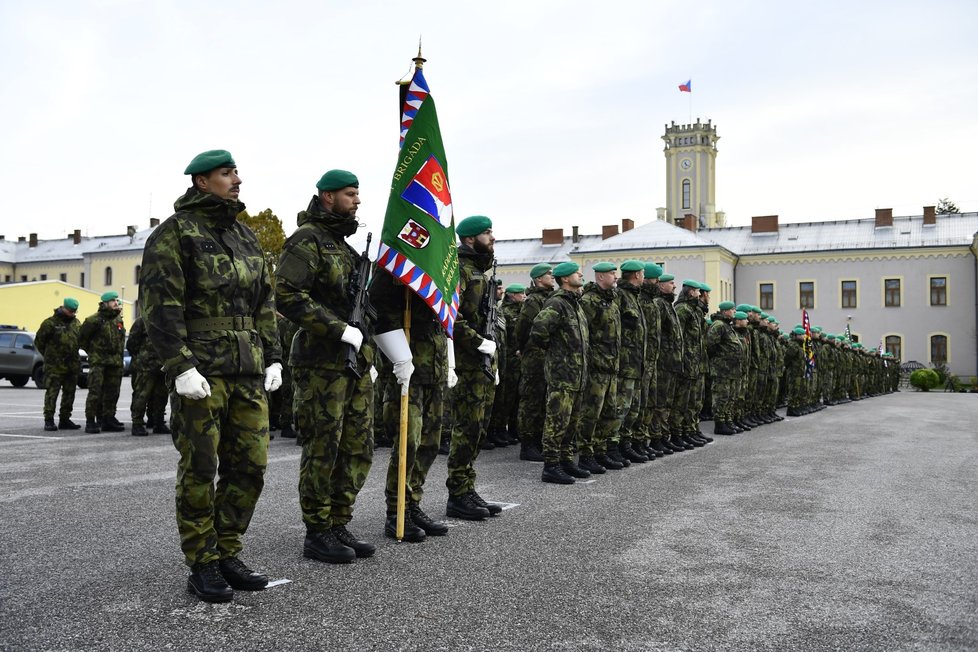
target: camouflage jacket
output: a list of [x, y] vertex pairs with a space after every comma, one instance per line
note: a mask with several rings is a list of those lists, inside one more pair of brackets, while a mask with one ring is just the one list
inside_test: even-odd
[[162, 366], [162, 362], [154, 349], [149, 343], [145, 320], [139, 316], [134, 322], [130, 330], [129, 337], [126, 343], [126, 348], [132, 356], [131, 368], [141, 371], [158, 371]]
[[733, 378], [741, 376], [743, 372], [742, 363], [744, 356], [744, 348], [743, 343], [732, 325], [732, 319], [721, 317], [711, 324], [706, 335], [706, 345], [709, 358], [709, 365], [712, 377], [721, 378]]
[[[282, 361], [277, 336], [270, 275], [256, 236], [249, 228], [236, 220], [236, 215], [245, 209], [242, 203], [223, 199], [191, 188], [174, 203], [176, 213], [153, 231], [145, 245], [140, 275], [140, 301], [151, 344], [159, 356], [168, 375], [174, 377], [194, 367], [205, 376], [263, 375], [266, 365]], [[219, 327], [209, 328], [204, 320], [223, 320]], [[229, 318], [237, 320], [239, 324], [228, 324]]]
[[44, 368], [47, 373], [78, 373], [80, 369], [79, 344], [81, 322], [74, 316], [68, 317], [61, 307], [54, 310], [54, 314], [46, 319], [42, 323], [36, 334], [34, 342], [36, 349], [44, 358]]
[[643, 311], [646, 325], [645, 369], [646, 373], [654, 373], [656, 369], [660, 345], [661, 321], [661, 314], [655, 300], [660, 294], [657, 284], [647, 282], [642, 285], [639, 295], [639, 304]]
[[496, 325], [494, 329], [494, 340], [497, 346], [495, 357], [500, 376], [506, 372], [508, 360], [511, 353], [508, 346], [508, 327], [506, 318], [502, 311], [502, 305], [505, 298], [505, 294], [502, 300], [496, 302]]
[[590, 282], [584, 287], [580, 303], [587, 321], [589, 337], [588, 350], [588, 372], [617, 375], [619, 371], [621, 352], [622, 328], [621, 313], [615, 288], [603, 289], [594, 282]]
[[88, 317], [82, 324], [80, 330], [79, 345], [88, 355], [90, 364], [111, 367], [122, 367], [126, 332], [120, 310], [100, 307], [98, 312]]
[[[352, 286], [358, 281], [367, 283], [368, 279], [355, 279], [360, 254], [349, 246], [337, 228], [344, 218], [324, 210], [318, 196], [314, 196], [307, 209], [297, 215], [298, 228], [285, 242], [276, 272], [275, 300], [278, 311], [301, 329], [293, 341], [290, 362], [293, 367], [311, 367], [332, 371], [344, 371], [348, 345], [340, 339], [348, 325], [354, 305]], [[374, 345], [370, 340], [371, 324], [363, 326], [364, 340], [357, 355], [358, 370], [363, 374], [374, 361]]]
[[684, 359], [684, 336], [680, 322], [673, 304], [673, 294], [666, 295], [660, 291], [655, 300], [655, 305], [658, 310], [660, 319], [659, 348], [657, 363], [657, 369], [685, 376]]
[[793, 336], [785, 345], [785, 367], [789, 378], [797, 378], [804, 375], [806, 363], [802, 343]]
[[530, 335], [530, 345], [544, 351], [544, 373], [549, 390], [553, 389], [579, 391], [583, 390], [588, 376], [588, 350], [589, 336], [587, 320], [578, 294], [559, 288], [552, 294], [534, 320]]
[[753, 335], [750, 328], [746, 326], [742, 328], [733, 327], [742, 344], [741, 370], [741, 374], [745, 382], [748, 380], [750, 361], [750, 354], [752, 343]]
[[282, 352], [283, 360], [288, 361], [291, 351], [293, 340], [299, 329], [291, 320], [282, 316], [277, 318], [277, 324], [278, 336]]
[[749, 352], [749, 373], [756, 374], [762, 365], [761, 356], [761, 349], [759, 329], [756, 323], [748, 321], [748, 330], [750, 334], [750, 340], [751, 342]]
[[621, 319], [621, 351], [619, 367], [619, 372], [622, 377], [633, 379], [641, 379], [645, 371], [647, 348], [647, 337], [645, 310], [640, 302], [641, 288], [619, 280], [618, 287], [618, 300]]
[[[455, 323], [453, 336], [456, 364], [456, 369], [479, 370], [482, 364], [482, 355], [477, 349], [482, 340], [487, 317], [487, 299], [495, 301], [495, 295], [489, 296], [490, 291], [495, 292], [495, 288], [490, 288], [489, 278], [485, 273], [492, 267], [492, 255], [478, 253], [466, 245], [459, 245], [458, 252], [460, 273], [459, 286], [459, 308]], [[497, 359], [493, 356], [493, 369]]]
[[533, 286], [527, 289], [527, 294], [516, 322], [515, 335], [517, 347], [520, 352], [521, 375], [536, 376], [542, 375], [544, 356], [542, 351], [535, 349], [529, 341], [529, 337], [533, 322], [535, 318], [554, 291], [550, 289]]
[[411, 384], [430, 385], [445, 384], [447, 376], [447, 339], [444, 328], [431, 308], [414, 292], [398, 281], [387, 270], [379, 269], [375, 272], [369, 291], [371, 302], [378, 312], [374, 330], [377, 334], [404, 329], [405, 290], [410, 298], [410, 347], [415, 371], [411, 378]]
[[696, 378], [707, 372], [707, 356], [705, 338], [705, 316], [702, 310], [700, 301], [694, 297], [678, 302], [675, 306], [676, 314], [682, 330], [683, 340], [684, 375], [689, 378]]
[[506, 356], [505, 367], [509, 374], [519, 374], [520, 368], [519, 349], [516, 336], [516, 326], [521, 310], [523, 304], [504, 297], [499, 312], [500, 316], [505, 320], [506, 326], [506, 339], [505, 352]]

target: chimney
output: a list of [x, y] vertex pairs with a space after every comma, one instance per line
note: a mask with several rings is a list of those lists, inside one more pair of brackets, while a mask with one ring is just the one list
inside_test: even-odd
[[619, 233], [617, 225], [603, 225], [602, 228], [602, 240], [604, 240], [615, 236]]
[[150, 227], [153, 228], [159, 226], [160, 222], [160, 218], [150, 218]]
[[556, 245], [563, 244], [563, 228], [557, 229], [543, 229], [542, 236], [542, 245]]
[[698, 220], [696, 216], [692, 214], [686, 213], [682, 219], [679, 224], [680, 227], [693, 232], [697, 231], [698, 225]]
[[26, 242], [26, 237], [22, 236], [18, 236], [18, 242]]
[[923, 206], [923, 225], [936, 225], [936, 211], [935, 206]]
[[37, 233], [31, 233], [29, 237], [29, 248], [33, 248], [37, 247], [38, 243]]
[[777, 233], [779, 230], [778, 215], [771, 215], [767, 216], [753, 216], [751, 233]]
[[634, 229], [634, 220], [626, 218], [621, 220], [621, 232], [623, 233], [630, 230]]
[[131, 238], [135, 235], [137, 231], [137, 227], [134, 225], [131, 225], [127, 226], [127, 236]]
[[576, 244], [577, 243], [579, 242], [579, 227], [577, 226], [573, 226], [572, 229], [572, 242]]
[[73, 233], [72, 238], [74, 244], [77, 245], [81, 243], [81, 230], [79, 229], [75, 229]]
[[875, 228], [886, 227], [892, 227], [892, 208], [887, 208], [883, 209], [875, 209]]

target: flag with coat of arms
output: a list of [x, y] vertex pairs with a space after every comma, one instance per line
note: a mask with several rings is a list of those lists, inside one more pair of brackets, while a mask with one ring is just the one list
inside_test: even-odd
[[455, 228], [447, 162], [440, 133], [435, 104], [421, 70], [417, 67], [407, 90], [401, 113], [400, 151], [392, 182], [377, 260], [378, 266], [385, 269], [410, 288], [431, 308], [451, 338], [458, 309], [459, 268], [455, 237]]

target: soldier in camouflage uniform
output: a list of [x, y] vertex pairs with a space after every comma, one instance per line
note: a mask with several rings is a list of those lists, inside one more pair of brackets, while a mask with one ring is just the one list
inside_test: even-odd
[[[422, 542], [427, 535], [443, 536], [448, 533], [447, 523], [432, 520], [420, 507], [426, 477], [437, 455], [440, 441], [445, 389], [453, 386], [457, 379], [449, 352], [451, 345], [438, 318], [421, 298], [385, 270], [379, 270], [372, 280], [370, 291], [371, 302], [377, 309], [375, 341], [393, 365], [392, 377], [406, 377], [399, 369], [409, 364], [414, 368], [408, 386], [408, 426], [406, 446], [406, 508], [402, 541]], [[385, 494], [387, 517], [384, 528], [385, 536], [396, 539], [396, 525], [400, 440], [398, 427], [394, 438], [388, 467]], [[388, 397], [388, 405], [392, 405], [399, 418], [401, 385], [395, 385], [396, 391]], [[410, 342], [404, 331], [405, 306], [410, 303]]]
[[619, 455], [622, 442], [626, 442], [626, 447], [644, 444], [646, 437], [642, 422], [643, 394], [646, 375], [647, 336], [645, 311], [641, 298], [645, 266], [641, 261], [627, 260], [621, 266], [622, 277], [618, 282], [617, 298], [621, 317], [621, 347], [616, 406], [619, 428], [610, 430], [603, 447], [600, 442], [595, 444], [595, 461], [607, 469], [620, 470], [625, 467]]
[[560, 484], [574, 484], [575, 477], [586, 478], [592, 474], [574, 464], [581, 405], [588, 378], [589, 333], [586, 315], [581, 306], [581, 293], [584, 283], [579, 264], [565, 261], [554, 268], [553, 273], [559, 287], [547, 301], [534, 320], [530, 335], [530, 345], [544, 352], [544, 369], [548, 390], [548, 394], [543, 439], [544, 468], [541, 481]]
[[[660, 341], [662, 314], [656, 301], [660, 294], [658, 281], [663, 272], [662, 267], [653, 262], [645, 262], [644, 267], [644, 278], [639, 294], [639, 303], [645, 319], [646, 329], [644, 372], [641, 384], [641, 402], [639, 420], [631, 434], [633, 454], [643, 455], [648, 459], [673, 454], [674, 449], [666, 443], [669, 439], [668, 424], [660, 422], [656, 404]], [[631, 462], [624, 457], [628, 447], [623, 445], [615, 460], [627, 467]]]
[[167, 392], [165, 376], [162, 370], [162, 362], [155, 350], [149, 343], [145, 319], [139, 316], [133, 324], [126, 346], [132, 357], [131, 365], [132, 391], [131, 411], [132, 425], [131, 435], [136, 436], [146, 436], [148, 431], [143, 417], [156, 434], [172, 434], [166, 425], [164, 417], [167, 397]]
[[[76, 299], [68, 297], [64, 299], [62, 306], [55, 309], [53, 315], [44, 320], [36, 334], [34, 342], [36, 349], [44, 358], [44, 376], [46, 388], [43, 411], [45, 431], [56, 431], [60, 429], [73, 430], [81, 427], [70, 420], [80, 368], [79, 345], [80, 323], [76, 316], [79, 304]], [[58, 425], [53, 421], [59, 392], [62, 392], [62, 397]]]
[[[734, 330], [740, 339], [742, 348], [742, 354], [740, 366], [741, 374], [736, 380], [736, 399], [732, 407], [732, 418], [730, 422], [735, 430], [739, 433], [751, 430], [743, 421], [747, 407], [747, 390], [749, 383], [749, 372], [752, 342], [752, 334], [748, 322], [748, 313], [740, 310], [737, 305], [734, 322]], [[744, 317], [738, 319], [738, 314]]]
[[496, 403], [499, 409], [494, 405], [494, 419], [498, 419], [496, 429], [498, 434], [505, 431], [508, 438], [507, 443], [520, 443], [518, 435], [517, 413], [521, 364], [516, 335], [516, 326], [521, 309], [526, 297], [526, 288], [521, 284], [511, 284], [505, 288], [505, 295], [499, 309], [499, 315], [505, 322], [505, 353], [506, 357], [499, 385], [496, 389]]
[[714, 433], [720, 435], [733, 435], [739, 431], [732, 424], [734, 416], [734, 407], [738, 398], [739, 388], [738, 382], [743, 375], [742, 362], [744, 358], [743, 344], [735, 329], [735, 324], [745, 328], [747, 316], [745, 313], [737, 313], [733, 302], [726, 301], [719, 304], [719, 310], [707, 332], [706, 341], [711, 379], [713, 405], [712, 410], [715, 426]]
[[681, 380], [685, 378], [684, 335], [680, 322], [673, 304], [675, 285], [674, 276], [670, 274], [661, 274], [658, 281], [659, 296], [654, 301], [659, 312], [661, 329], [659, 335], [660, 346], [657, 361], [656, 379], [655, 416], [668, 437], [667, 443], [674, 451], [691, 450], [696, 447], [692, 439], [685, 438], [682, 432], [674, 428], [679, 422], [681, 418], [677, 410], [687, 389]]
[[701, 408], [702, 377], [707, 371], [707, 358], [705, 338], [705, 317], [701, 308], [700, 297], [701, 284], [696, 280], [688, 279], [683, 281], [681, 293], [675, 304], [675, 310], [682, 333], [683, 369], [679, 378], [678, 399], [672, 407], [670, 427], [672, 433], [679, 434], [688, 439], [696, 446], [702, 446], [714, 440], [699, 431], [699, 416]]
[[449, 452], [447, 485], [449, 493], [446, 509], [447, 515], [468, 520], [479, 520], [502, 513], [501, 506], [487, 502], [475, 491], [476, 475], [474, 466], [485, 434], [485, 415], [490, 406], [498, 378], [496, 359], [497, 344], [491, 339], [484, 337], [490, 304], [494, 299], [495, 289], [486, 273], [492, 268], [494, 244], [491, 219], [484, 216], [470, 216], [457, 223], [459, 270], [459, 306], [454, 328], [454, 351], [458, 384], [453, 390], [454, 424]]
[[281, 437], [289, 439], [296, 439], [297, 435], [294, 425], [294, 386], [291, 363], [288, 363], [293, 339], [298, 331], [298, 327], [294, 323], [282, 316], [277, 316], [278, 337], [282, 351], [282, 357], [284, 362], [282, 372], [282, 385], [276, 393], [279, 395], [279, 412], [278, 419], [281, 430]]
[[140, 301], [151, 344], [161, 359], [171, 393], [172, 425], [175, 445], [180, 454], [176, 486], [176, 518], [186, 562], [192, 569], [187, 588], [205, 602], [231, 601], [234, 590], [262, 590], [268, 578], [251, 570], [238, 557], [245, 534], [264, 484], [268, 442], [268, 412], [266, 392], [276, 390], [281, 381], [280, 349], [277, 338], [270, 274], [255, 234], [235, 218], [245, 207], [238, 199], [241, 181], [230, 153], [215, 149], [196, 156], [185, 171], [193, 186], [173, 204], [176, 212], [155, 230], [145, 244], [140, 276]]
[[[276, 272], [275, 299], [279, 311], [301, 329], [293, 342], [290, 358], [295, 385], [299, 443], [302, 447], [299, 474], [299, 501], [306, 532], [302, 553], [308, 558], [331, 563], [346, 563], [375, 554], [375, 545], [358, 539], [346, 528], [353, 515], [354, 503], [368, 475], [373, 456], [373, 400], [374, 384], [370, 371], [374, 361], [374, 345], [368, 340], [369, 324], [358, 327], [350, 324], [355, 288], [370, 281], [357, 275], [361, 257], [345, 240], [358, 229], [359, 183], [355, 175], [345, 170], [328, 170], [316, 184], [317, 190], [305, 211], [298, 213], [296, 231], [286, 240]], [[347, 369], [347, 352], [353, 352], [354, 368]]]
[[806, 377], [805, 379], [806, 361], [803, 345], [805, 331], [803, 327], [798, 326], [793, 329], [789, 340], [785, 346], [785, 366], [788, 372], [789, 385], [788, 392], [788, 403], [787, 416], [803, 416], [807, 398], [805, 388]]
[[757, 331], [756, 323], [761, 311], [756, 307], [749, 304], [740, 304], [735, 308], [740, 312], [745, 312], [748, 316], [747, 330], [749, 335], [749, 346], [747, 350], [748, 364], [745, 370], [745, 383], [741, 409], [741, 417], [734, 422], [740, 427], [747, 430], [760, 426], [761, 422], [752, 418], [755, 408], [755, 398], [757, 394], [761, 363], [761, 351], [759, 337]]
[[503, 405], [505, 398], [505, 387], [503, 382], [508, 373], [508, 362], [510, 355], [507, 345], [508, 340], [506, 319], [500, 308], [505, 295], [501, 279], [495, 278], [495, 287], [496, 321], [493, 340], [497, 347], [495, 356], [500, 382], [493, 387], [490, 407], [486, 410], [485, 421], [486, 435], [483, 439], [481, 447], [486, 450], [507, 447], [510, 443], [505, 421]]
[[585, 316], [589, 334], [587, 367], [588, 373], [579, 417], [577, 439], [580, 455], [579, 469], [571, 460], [563, 468], [572, 477], [587, 477], [584, 473], [604, 474], [607, 469], [595, 459], [596, 454], [604, 455], [609, 441], [617, 438], [623, 420], [619, 411], [618, 391], [622, 344], [622, 320], [618, 292], [615, 286], [617, 279], [617, 267], [609, 262], [600, 262], [592, 266], [596, 280], [585, 285], [579, 302]]
[[101, 296], [98, 311], [85, 320], [80, 329], [79, 346], [87, 352], [90, 366], [86, 407], [86, 433], [121, 432], [126, 429], [115, 417], [123, 374], [123, 358], [126, 335], [117, 292], [109, 291]]
[[533, 349], [528, 340], [533, 321], [555, 288], [552, 267], [549, 263], [539, 263], [532, 268], [530, 274], [532, 284], [528, 290], [516, 324], [516, 343], [520, 358], [519, 399], [517, 409], [518, 430], [521, 441], [520, 460], [539, 462], [543, 461], [542, 450], [543, 423], [545, 418], [547, 389], [543, 368], [544, 352]]

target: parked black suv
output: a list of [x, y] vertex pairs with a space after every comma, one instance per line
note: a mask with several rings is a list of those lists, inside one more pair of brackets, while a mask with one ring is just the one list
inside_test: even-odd
[[31, 378], [39, 388], [44, 388], [43, 363], [43, 358], [34, 345], [34, 333], [18, 329], [16, 326], [0, 325], [0, 378], [6, 378], [16, 387], [24, 387]]

